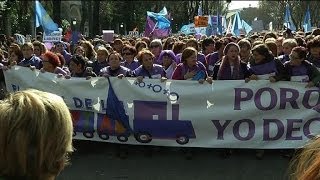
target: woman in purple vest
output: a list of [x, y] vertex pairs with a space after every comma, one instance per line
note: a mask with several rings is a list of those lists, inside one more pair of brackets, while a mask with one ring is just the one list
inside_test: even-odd
[[287, 61], [284, 65], [285, 68], [287, 72], [290, 77], [290, 81], [302, 82], [306, 82], [309, 83], [305, 86], [308, 87], [312, 87], [317, 85], [318, 87], [320, 80], [320, 73], [317, 69], [315, 65], [306, 60], [307, 52], [306, 48], [302, 47], [303, 46], [300, 46], [293, 48], [292, 51], [289, 56], [291, 61]]
[[197, 61], [197, 50], [192, 47], [187, 47], [187, 48], [183, 50], [181, 58], [181, 63], [179, 63], [173, 73], [172, 78], [172, 79], [179, 80], [198, 80], [200, 84], [201, 83], [202, 83], [206, 80], [210, 83], [212, 83], [212, 77], [208, 78], [207, 72], [205, 67], [201, 62]]
[[116, 77], [120, 77], [118, 78], [127, 77], [131, 77], [132, 75], [132, 71], [129, 69], [125, 67], [120, 65], [121, 63], [121, 59], [122, 59], [120, 54], [116, 52], [113, 52], [108, 56], [107, 61], [109, 65], [110, 66], [105, 67], [100, 70], [100, 76], [109, 77], [107, 76]]
[[138, 77], [138, 81], [140, 82], [144, 79], [142, 78], [159, 79], [165, 79], [166, 76], [164, 68], [161, 65], [155, 64], [154, 63], [155, 56], [148, 50], [146, 49], [142, 49], [137, 56], [137, 58], [141, 64], [138, 68], [133, 71], [133, 75], [136, 77]]
[[215, 64], [213, 71], [213, 79], [222, 80], [240, 80], [249, 77], [249, 72], [247, 68], [247, 64], [241, 61], [240, 58], [240, 49], [239, 45], [233, 42], [229, 42], [225, 47], [223, 51], [224, 56], [223, 57], [221, 61], [221, 62]]
[[246, 82], [250, 81], [251, 80], [269, 80], [270, 82], [283, 81], [288, 80], [288, 74], [287, 74], [281, 61], [276, 58], [272, 55], [272, 53], [265, 44], [259, 44], [255, 46], [252, 48], [253, 61], [249, 63], [249, 70], [250, 74], [251, 74], [249, 78], [246, 78]]

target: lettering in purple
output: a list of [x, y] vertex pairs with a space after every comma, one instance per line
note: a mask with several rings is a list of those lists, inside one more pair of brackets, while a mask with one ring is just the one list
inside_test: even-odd
[[302, 123], [302, 119], [287, 119], [287, 127], [286, 140], [302, 140], [302, 136], [293, 136], [294, 131], [298, 131], [299, 132], [301, 128], [299, 127], [294, 127], [294, 124], [297, 123]]
[[82, 108], [83, 107], [83, 103], [82, 100], [76, 97], [73, 97], [74, 104], [76, 108]]
[[308, 120], [304, 125], [303, 129], [304, 135], [310, 139], [311, 139], [311, 136], [309, 136], [313, 133], [310, 132], [310, 126], [312, 122], [316, 121], [320, 122], [320, 118], [315, 118]]
[[[255, 132], [255, 125], [253, 121], [249, 119], [242, 119], [238, 121], [234, 124], [233, 129], [233, 133], [235, 137], [236, 138], [241, 141], [245, 141], [249, 140], [254, 136]], [[240, 125], [243, 123], [247, 123], [249, 128], [247, 136], [243, 137], [240, 134]]]
[[86, 108], [87, 110], [91, 110], [93, 109], [92, 104], [93, 104], [93, 100], [88, 98], [86, 98], [83, 100], [81, 100], [81, 99], [77, 97], [73, 97], [74, 105], [76, 108]]
[[[297, 103], [297, 99], [299, 98], [299, 92], [297, 90], [288, 88], [280, 88], [280, 100], [281, 98], [280, 104], [280, 108], [278, 109], [284, 109], [286, 108], [286, 104], [289, 103], [290, 103], [291, 107], [294, 109], [299, 109], [299, 107]], [[289, 93], [291, 93], [291, 97], [287, 97], [288, 92]]]
[[[280, 139], [284, 133], [284, 126], [282, 122], [280, 120], [276, 119], [263, 119], [263, 141], [271, 141]], [[270, 137], [270, 123], [272, 123], [276, 124], [277, 128], [277, 133], [274, 137]]]
[[100, 103], [101, 111], [106, 111], [107, 109], [107, 105], [105, 101], [104, 100], [100, 100]]
[[[235, 97], [234, 106], [234, 110], [241, 110], [241, 101], [246, 101], [250, 100], [253, 96], [253, 91], [251, 89], [247, 88], [235, 88]], [[242, 97], [242, 92], [246, 93], [246, 96]]]
[[217, 140], [224, 140], [224, 131], [229, 124], [230, 124], [231, 120], [226, 120], [224, 124], [222, 125], [221, 125], [219, 120], [212, 120], [212, 121], [214, 125], [218, 131]]
[[[261, 110], [265, 111], [273, 109], [277, 104], [277, 95], [275, 91], [271, 88], [263, 88], [259, 89], [256, 93], [254, 97], [254, 101], [256, 106], [259, 110]], [[270, 102], [269, 106], [265, 107], [263, 107], [261, 103], [261, 98], [262, 100], [261, 96], [263, 92], [269, 92], [270, 94]]]
[[[241, 104], [242, 102], [251, 100], [253, 96], [254, 95], [254, 103], [257, 109], [265, 111], [270, 110], [276, 107], [277, 105], [278, 100], [277, 93], [274, 89], [270, 88], [262, 88], [258, 90], [255, 94], [254, 93], [251, 89], [247, 88], [235, 88], [234, 110], [241, 110]], [[298, 90], [286, 88], [280, 88], [280, 98], [279, 96], [280, 105], [279, 109], [285, 109], [287, 102], [288, 104], [289, 102], [293, 109], [300, 109], [299, 104], [301, 104], [297, 102], [297, 98], [298, 100], [300, 94]], [[320, 105], [319, 108], [320, 102], [320, 89], [315, 89], [317, 90], [308, 90], [303, 94], [302, 103], [301, 103], [305, 108], [309, 109], [313, 109], [318, 112], [320, 112]], [[264, 107], [261, 102], [262, 100], [262, 94], [267, 91], [270, 95], [270, 103], [268, 106]], [[311, 105], [309, 101], [310, 101], [314, 95], [318, 95], [318, 98], [316, 103], [312, 105]], [[287, 96], [290, 92], [291, 96]]]
[[172, 104], [172, 120], [179, 120], [179, 104]]
[[[320, 90], [318, 89], [316, 90], [307, 90], [304, 95], [302, 102], [303, 106], [308, 109], [314, 108], [313, 107], [318, 105], [319, 103], [320, 105]], [[318, 100], [316, 105], [310, 105], [309, 102], [311, 94], [315, 92], [318, 93]], [[318, 110], [317, 112], [319, 112]]]
[[85, 98], [85, 105], [86, 109], [90, 110], [94, 109], [92, 107], [92, 99]]

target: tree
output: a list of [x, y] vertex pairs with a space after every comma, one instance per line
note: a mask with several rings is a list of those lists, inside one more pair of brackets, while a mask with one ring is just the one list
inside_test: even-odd
[[61, 13], [61, 0], [52, 0], [53, 17], [53, 21], [58, 24], [58, 25], [60, 28], [62, 24]]

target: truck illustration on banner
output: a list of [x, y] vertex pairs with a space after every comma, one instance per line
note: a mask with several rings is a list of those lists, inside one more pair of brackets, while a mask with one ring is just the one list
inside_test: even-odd
[[[172, 104], [171, 109], [172, 115], [171, 120], [168, 120], [167, 115], [167, 102], [145, 101], [133, 100], [134, 110], [133, 129], [129, 123], [129, 117], [126, 115], [123, 103], [119, 101], [110, 83], [107, 99], [107, 105], [106, 114], [98, 113], [97, 116], [97, 126], [96, 130], [100, 139], [107, 140], [112, 136], [116, 136], [119, 142], [127, 142], [129, 137], [133, 134], [136, 140], [141, 143], [150, 143], [154, 139], [174, 139], [179, 145], [187, 144], [191, 138], [196, 138], [196, 137], [191, 120], [179, 120], [179, 104]], [[87, 138], [93, 138], [95, 130], [94, 125], [94, 112], [88, 112], [84, 111], [72, 110], [71, 113], [73, 118], [74, 128], [74, 137], [77, 132], [81, 132]]]

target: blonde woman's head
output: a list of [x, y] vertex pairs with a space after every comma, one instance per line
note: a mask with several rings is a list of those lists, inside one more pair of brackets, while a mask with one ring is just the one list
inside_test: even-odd
[[73, 129], [71, 116], [68, 108], [61, 97], [50, 93], [30, 89], [13, 93], [0, 102], [0, 175], [8, 177], [23, 177], [23, 179], [48, 179], [57, 175], [64, 167], [68, 160], [67, 154], [73, 152], [72, 141], [72, 135]]

